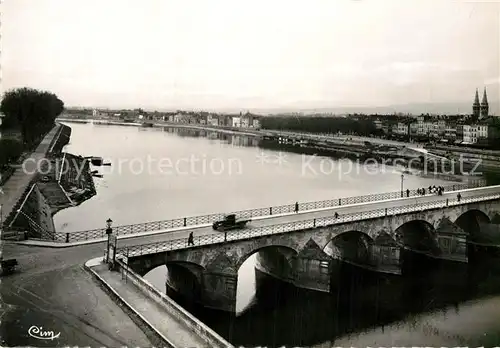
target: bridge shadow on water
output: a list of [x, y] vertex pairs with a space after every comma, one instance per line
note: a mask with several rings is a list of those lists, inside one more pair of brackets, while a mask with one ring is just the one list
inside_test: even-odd
[[432, 312], [438, 309], [453, 306], [457, 308], [465, 301], [500, 293], [500, 250], [488, 248], [480, 249], [469, 247], [469, 264], [431, 259], [424, 254], [407, 251], [403, 254], [404, 272], [402, 276], [375, 273], [341, 261], [336, 261], [339, 271], [331, 278], [332, 287], [329, 293], [300, 289], [256, 269], [255, 274], [256, 289], [254, 301], [241, 313], [235, 314], [207, 309], [192, 303], [188, 303], [177, 295], [169, 293], [175, 300], [213, 329], [236, 346], [265, 346], [270, 347], [293, 346], [311, 346], [335, 340], [350, 333], [357, 333], [405, 319], [414, 314]]

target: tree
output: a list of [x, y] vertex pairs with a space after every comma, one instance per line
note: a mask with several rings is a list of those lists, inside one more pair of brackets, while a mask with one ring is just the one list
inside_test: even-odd
[[271, 116], [262, 118], [261, 123], [263, 129], [270, 129], [294, 131], [301, 131], [315, 133], [353, 133], [359, 135], [371, 135], [376, 131], [376, 127], [372, 120], [366, 119], [355, 120], [355, 119], [341, 117], [303, 116]]
[[30, 88], [25, 87], [11, 90], [5, 93], [0, 104], [0, 109], [5, 115], [5, 128], [17, 128], [20, 130], [25, 146], [30, 146], [40, 140], [54, 125], [56, 117], [64, 110], [64, 104], [55, 94]]
[[12, 139], [0, 139], [0, 171], [5, 166], [11, 163], [17, 159], [21, 154], [23, 150], [23, 146], [19, 141]]

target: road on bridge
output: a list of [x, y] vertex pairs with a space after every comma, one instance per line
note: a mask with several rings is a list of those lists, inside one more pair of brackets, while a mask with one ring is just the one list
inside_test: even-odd
[[[384, 201], [363, 203], [340, 206], [333, 208], [323, 208], [313, 212], [295, 213], [274, 217], [268, 216], [252, 220], [244, 230], [249, 230], [273, 225], [290, 223], [327, 217], [332, 217], [336, 211], [339, 215], [376, 210], [395, 207], [441, 201], [448, 199], [456, 199], [457, 192], [446, 192], [441, 196], [434, 194], [418, 197], [414, 197], [388, 200]], [[119, 239], [118, 244], [118, 248], [161, 242], [185, 238], [186, 242], [190, 232], [193, 232], [194, 237], [222, 234], [223, 232], [214, 231], [211, 226], [197, 227], [179, 230], [165, 230], [165, 233], [157, 234], [153, 235]], [[462, 198], [478, 195], [478, 191], [474, 189], [467, 191], [461, 191]], [[498, 192], [499, 187], [489, 187], [480, 189], [481, 194]]]

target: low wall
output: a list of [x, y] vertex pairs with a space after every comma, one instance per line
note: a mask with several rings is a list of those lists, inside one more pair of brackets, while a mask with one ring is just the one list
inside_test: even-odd
[[[54, 240], [55, 229], [52, 217], [59, 210], [78, 204], [95, 195], [95, 189], [92, 177], [87, 162], [80, 182], [75, 183], [73, 178], [67, 178], [77, 170], [67, 170], [60, 184], [67, 184], [63, 189], [58, 181], [59, 173], [55, 173], [55, 169], [60, 167], [61, 151], [69, 142], [71, 134], [71, 127], [57, 123], [55, 127], [55, 134], [48, 144], [38, 149], [38, 153], [42, 155], [52, 163], [51, 170], [42, 175], [35, 173], [30, 183], [13, 208], [11, 213], [5, 219], [4, 224], [11, 231], [28, 231], [26, 237]], [[83, 158], [68, 154], [72, 160], [66, 162], [73, 166], [82, 165]], [[75, 193], [74, 203], [65, 191], [75, 186], [82, 190]], [[49, 169], [46, 162], [44, 170]], [[43, 175], [45, 180], [41, 181]]]
[[58, 132], [56, 136], [53, 140], [50, 147], [49, 147], [47, 155], [56, 155], [60, 154], [65, 145], [69, 144], [71, 133], [71, 129], [69, 126], [58, 123], [59, 124], [55, 125], [60, 127]]
[[28, 231], [27, 237], [47, 239], [52, 239], [55, 230], [52, 218], [51, 208], [47, 200], [39, 189], [37, 184], [33, 184], [30, 188], [26, 197], [22, 202], [21, 212], [14, 214], [12, 221], [9, 225], [9, 229], [24, 231]]
[[85, 267], [97, 281], [101, 288], [118, 304], [123, 305], [121, 307], [132, 320], [146, 335], [155, 348], [156, 347], [178, 348], [171, 342], [165, 337], [153, 328], [151, 324], [139, 313], [134, 310], [133, 307], [120, 297], [109, 284], [88, 266], [85, 263]]
[[159, 291], [152, 285], [134, 272], [127, 268], [127, 266], [120, 261], [116, 262], [119, 266], [121, 272], [125, 272], [128, 278], [137, 286], [150, 295], [151, 298], [164, 305], [169, 312], [178, 319], [183, 322], [195, 332], [206, 340], [210, 347], [218, 347], [233, 348], [235, 347], [228, 342], [199, 320], [188, 312], [167, 296]]
[[[49, 132], [47, 134], [34, 152], [34, 153], [38, 153], [48, 157], [52, 156], [56, 152], [61, 150], [69, 141], [70, 136], [71, 132], [71, 128], [67, 126], [59, 124], [56, 124], [53, 129]], [[30, 184], [26, 188], [24, 192], [20, 196], [17, 202], [8, 216], [4, 216], [5, 220], [3, 222], [4, 225], [9, 225], [13, 220], [17, 210], [30, 192], [33, 185], [40, 179], [38, 174], [34, 173], [32, 177]], [[43, 142], [48, 136], [53, 136], [47, 144], [43, 144]], [[53, 135], [50, 135], [50, 132], [54, 132]], [[22, 169], [16, 169], [19, 171]]]

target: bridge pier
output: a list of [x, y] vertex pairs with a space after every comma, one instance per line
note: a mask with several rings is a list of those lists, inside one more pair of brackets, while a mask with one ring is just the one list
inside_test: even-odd
[[324, 292], [330, 292], [331, 264], [331, 258], [320, 250], [315, 248], [311, 242], [304, 250], [305, 252], [290, 256], [286, 256], [278, 250], [262, 250], [257, 253], [255, 268], [260, 271], [272, 277], [301, 288]]
[[[329, 292], [331, 285], [330, 283], [333, 265], [331, 257], [325, 253], [317, 243], [313, 239], [309, 239], [302, 250], [300, 250], [298, 254], [293, 257], [292, 265], [293, 283], [296, 287], [325, 292]], [[269, 269], [268, 265], [262, 265], [265, 269]]]
[[202, 272], [201, 277], [201, 282], [193, 281], [192, 275], [187, 272], [176, 272], [177, 266], [171, 263], [168, 267], [169, 272], [166, 281], [166, 291], [169, 296], [175, 299], [181, 299], [181, 302], [186, 302], [191, 305], [196, 304], [212, 309], [230, 312], [235, 312], [236, 308], [236, 293], [238, 276], [234, 274], [219, 272]]
[[[344, 245], [344, 250], [321, 249], [311, 238], [295, 256], [290, 250], [270, 247], [261, 249], [256, 254], [256, 269], [274, 278], [291, 284], [299, 288], [329, 293], [337, 286], [342, 264], [346, 262], [373, 272], [398, 275], [402, 274], [402, 260], [406, 254], [402, 252], [400, 245], [387, 233], [382, 233], [371, 243], [364, 243], [364, 249], [348, 250], [348, 245]], [[167, 253], [155, 254], [154, 258], [134, 258], [134, 269], [149, 269], [155, 264], [167, 264], [169, 272], [166, 282], [167, 292], [172, 291], [186, 301], [190, 303], [196, 303], [208, 308], [230, 312], [236, 312], [238, 272], [236, 267], [230, 266], [231, 261], [227, 256], [219, 257], [206, 269], [188, 262], [178, 261], [172, 262], [167, 260]], [[465, 234], [455, 232], [443, 231], [435, 236], [441, 251], [440, 257], [445, 261], [466, 261], [466, 241]], [[342, 244], [333, 248], [342, 248]]]
[[207, 272], [203, 274], [203, 288], [202, 292], [203, 294], [201, 304], [206, 307], [213, 309], [221, 310], [231, 312], [235, 312], [236, 308], [236, 293], [238, 276], [234, 274], [219, 272]]

